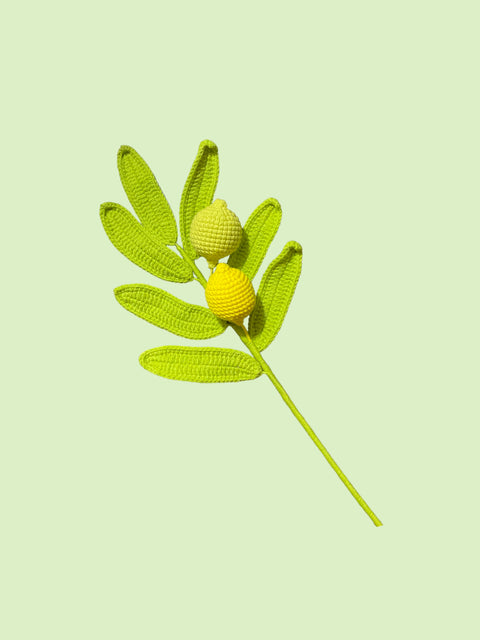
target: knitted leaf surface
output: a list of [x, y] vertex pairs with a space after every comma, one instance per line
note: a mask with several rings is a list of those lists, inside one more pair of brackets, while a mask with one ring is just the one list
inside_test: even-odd
[[116, 203], [103, 203], [100, 208], [100, 216], [105, 230], [113, 245], [132, 262], [154, 275], [165, 280], [176, 282], [187, 282], [193, 279], [193, 271], [182, 258], [162, 244], [157, 243], [153, 238], [128, 210]]
[[257, 294], [257, 302], [249, 320], [249, 333], [257, 349], [261, 351], [270, 345], [280, 329], [294, 293], [301, 272], [302, 254], [302, 248], [297, 242], [293, 241], [287, 243], [281, 253], [270, 264], [266, 270], [260, 284]]
[[164, 346], [145, 351], [139, 358], [141, 365], [147, 370], [160, 376], [176, 380], [207, 383], [216, 382], [234, 382], [255, 379], [261, 375], [262, 369], [258, 362], [251, 356], [240, 351], [225, 348], [203, 347]]
[[192, 221], [196, 213], [210, 205], [213, 199], [218, 179], [219, 171], [218, 148], [214, 143], [207, 139], [200, 143], [198, 152], [185, 184], [181, 200], [179, 213], [180, 221], [180, 229], [183, 247], [188, 256], [194, 259], [196, 258], [196, 252], [190, 241], [190, 229]]
[[242, 270], [251, 281], [255, 276], [276, 233], [280, 224], [282, 213], [280, 205], [276, 199], [271, 198], [264, 201], [250, 216], [244, 226], [242, 238], [241, 242], [238, 248], [229, 258], [228, 263], [231, 266]]
[[204, 307], [188, 303], [158, 288], [148, 285], [138, 284], [118, 286], [114, 291], [117, 301], [126, 309], [141, 318], [161, 328], [183, 337], [191, 339], [204, 339], [216, 336], [224, 332], [228, 324], [217, 317], [208, 309]]
[[120, 178], [127, 196], [139, 219], [150, 232], [161, 242], [168, 244], [175, 244], [177, 239], [177, 227], [173, 213], [167, 200], [148, 165], [134, 149], [128, 146], [121, 146], [118, 152], [117, 162]]

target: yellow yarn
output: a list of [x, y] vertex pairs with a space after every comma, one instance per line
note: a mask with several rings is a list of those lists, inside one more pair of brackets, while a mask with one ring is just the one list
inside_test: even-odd
[[255, 292], [252, 283], [243, 272], [224, 263], [220, 263], [210, 277], [206, 285], [205, 293], [208, 306], [217, 317], [241, 326], [245, 317], [247, 317], [253, 310], [256, 301]]
[[228, 209], [225, 201], [217, 198], [211, 205], [200, 211], [193, 218], [190, 230], [190, 241], [198, 255], [206, 258], [209, 267], [213, 269], [220, 259], [233, 253], [239, 246], [242, 236], [242, 228], [238, 217]]

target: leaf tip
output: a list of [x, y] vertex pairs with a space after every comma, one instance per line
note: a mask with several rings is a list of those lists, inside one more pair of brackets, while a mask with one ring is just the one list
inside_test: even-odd
[[126, 145], [121, 145], [117, 153], [117, 168], [119, 172], [122, 183], [124, 185], [125, 175], [125, 162], [128, 162], [128, 158], [130, 157], [130, 159], [140, 157], [133, 147]]
[[144, 351], [146, 352], [141, 353], [138, 359], [141, 366], [146, 369], [146, 357], [148, 353], [148, 351]]
[[124, 156], [131, 153], [136, 153], [134, 149], [130, 146], [126, 145], [121, 145], [117, 153], [117, 159], [120, 161], [123, 156]]
[[216, 144], [212, 141], [208, 139], [205, 139], [200, 143], [199, 148], [201, 150], [207, 148], [213, 152], [218, 152], [218, 148]]
[[276, 198], [272, 197], [270, 197], [265, 200], [264, 204], [268, 204], [277, 208], [281, 211], [281, 206], [279, 202]]
[[299, 254], [303, 254], [303, 249], [301, 245], [297, 242], [295, 241], [291, 241], [287, 243], [287, 245], [288, 249], [294, 252]]
[[150, 358], [156, 354], [159, 350], [163, 350], [165, 349], [161, 347], [157, 347], [157, 348], [148, 349], [140, 354], [138, 359], [141, 366], [147, 370], [151, 370], [149, 368], [149, 358]]
[[128, 288], [128, 285], [121, 285], [115, 288], [114, 288], [113, 292], [117, 301], [120, 301], [121, 296], [123, 295]]
[[99, 209], [100, 216], [103, 222], [105, 220], [110, 212], [116, 208], [116, 204], [111, 202], [105, 202], [100, 205], [100, 211]]

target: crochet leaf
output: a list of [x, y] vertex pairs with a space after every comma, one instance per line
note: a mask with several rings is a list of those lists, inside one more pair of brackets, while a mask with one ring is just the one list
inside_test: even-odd
[[258, 291], [256, 305], [249, 319], [249, 333], [256, 347], [261, 351], [270, 345], [280, 329], [294, 293], [301, 272], [302, 254], [302, 248], [295, 240], [287, 243], [281, 253], [268, 266], [261, 281]]
[[128, 146], [121, 146], [117, 155], [117, 164], [122, 184], [129, 200], [137, 216], [151, 234], [163, 243], [172, 245], [176, 243], [177, 237], [177, 228], [173, 213], [166, 199], [151, 170], [141, 156], [132, 148]]
[[186, 262], [171, 250], [156, 241], [135, 218], [131, 213], [119, 204], [106, 202], [100, 206], [100, 215], [105, 230], [113, 245], [132, 262], [154, 275], [165, 280], [176, 282], [187, 282], [193, 280], [193, 272]]
[[117, 301], [126, 309], [141, 318], [161, 328], [183, 337], [193, 339], [204, 339], [216, 336], [224, 332], [228, 324], [217, 317], [207, 308], [185, 302], [158, 288], [143, 284], [133, 284], [117, 287], [114, 291]]
[[214, 143], [208, 140], [204, 140], [200, 143], [198, 152], [185, 184], [180, 205], [180, 229], [183, 247], [188, 256], [194, 259], [198, 256], [190, 241], [190, 229], [192, 221], [196, 213], [210, 205], [213, 199], [218, 179], [219, 170], [218, 149]]
[[150, 372], [170, 379], [197, 382], [232, 382], [255, 379], [262, 374], [262, 368], [253, 357], [240, 351], [226, 348], [205, 347], [163, 346], [143, 352], [139, 359], [141, 365]]
[[251, 214], [246, 223], [243, 230], [242, 240], [238, 248], [229, 258], [228, 262], [229, 266], [241, 269], [251, 281], [257, 272], [274, 237], [278, 229], [281, 219], [282, 213], [280, 205], [276, 199], [272, 198], [266, 200]]

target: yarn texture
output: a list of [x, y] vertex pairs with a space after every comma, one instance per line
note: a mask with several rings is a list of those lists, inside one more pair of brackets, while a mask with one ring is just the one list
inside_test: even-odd
[[154, 275], [165, 280], [176, 282], [187, 282], [193, 280], [193, 272], [191, 267], [177, 254], [160, 242], [127, 210], [118, 203], [102, 203], [100, 210], [100, 216], [105, 230], [113, 245], [132, 262]]
[[152, 324], [180, 336], [191, 339], [204, 339], [216, 336], [224, 332], [228, 324], [219, 318], [210, 310], [204, 307], [188, 303], [159, 288], [142, 284], [134, 284], [117, 287], [114, 292], [117, 300], [123, 307]]
[[229, 266], [228, 264], [220, 263], [210, 277], [205, 290], [205, 294], [208, 306], [215, 315], [222, 319], [241, 326], [245, 317], [251, 313], [255, 305], [256, 299], [255, 292], [252, 284], [246, 275], [240, 270]]
[[228, 265], [242, 270], [250, 280], [253, 280], [279, 227], [282, 215], [281, 207], [277, 200], [273, 198], [269, 198], [260, 205], [255, 210], [250, 216], [244, 226], [241, 243], [235, 252], [231, 254], [228, 260]]
[[182, 194], [179, 211], [181, 239], [185, 255], [193, 260], [197, 257], [196, 252], [190, 241], [190, 232], [191, 224], [196, 213], [209, 206], [212, 202], [218, 180], [219, 171], [218, 148], [211, 140], [205, 140], [200, 143], [197, 155], [187, 178]]
[[273, 260], [266, 270], [259, 287], [258, 296], [262, 303], [257, 305], [249, 319], [249, 333], [256, 347], [261, 351], [267, 348], [275, 338], [282, 325], [300, 277], [302, 261], [302, 246], [298, 243], [293, 241], [287, 243], [278, 257]]
[[229, 255], [237, 249], [242, 239], [242, 226], [236, 214], [229, 210], [224, 200], [217, 199], [208, 207], [198, 212], [193, 219], [190, 231], [190, 240], [198, 255], [206, 258], [209, 266], [212, 270], [220, 259]]
[[255, 379], [263, 373], [261, 366], [254, 358], [247, 354], [233, 349], [208, 347], [199, 348], [176, 346], [164, 346], [144, 352], [140, 357], [140, 364], [149, 371], [166, 378], [206, 383], [223, 382], [234, 382]]
[[135, 212], [146, 229], [160, 242], [170, 245], [175, 245], [177, 238], [177, 228], [173, 212], [166, 198], [158, 184], [151, 170], [141, 156], [131, 147], [125, 145], [120, 147], [117, 156], [117, 164], [121, 181], [127, 196]]

